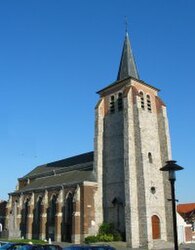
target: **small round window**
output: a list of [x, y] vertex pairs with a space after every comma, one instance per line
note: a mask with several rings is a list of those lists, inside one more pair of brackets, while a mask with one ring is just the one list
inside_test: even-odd
[[153, 185], [150, 189], [151, 193], [154, 194], [156, 193], [156, 189]]

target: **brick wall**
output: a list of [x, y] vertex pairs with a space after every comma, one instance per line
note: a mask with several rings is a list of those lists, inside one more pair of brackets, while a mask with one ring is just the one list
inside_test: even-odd
[[192, 231], [191, 227], [185, 227], [185, 234], [186, 242], [189, 242], [190, 241], [191, 243], [192, 239]]

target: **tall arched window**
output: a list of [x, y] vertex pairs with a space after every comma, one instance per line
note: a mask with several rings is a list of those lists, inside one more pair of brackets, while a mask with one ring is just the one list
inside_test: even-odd
[[122, 92], [118, 93], [118, 109], [120, 112], [123, 108], [123, 104], [122, 93], [120, 93]]
[[144, 110], [145, 109], [144, 96], [143, 92], [141, 90], [139, 94], [140, 94], [141, 106], [141, 108]]
[[26, 235], [28, 231], [28, 225], [27, 221], [28, 222], [29, 206], [29, 200], [28, 197], [24, 203], [24, 205], [22, 211], [22, 216], [21, 231], [21, 235], [22, 237], [26, 238]]
[[152, 112], [151, 111], [151, 102], [150, 95], [148, 95], [146, 96], [147, 102], [147, 107], [148, 111]]
[[113, 94], [110, 98], [110, 113], [114, 113], [115, 111], [115, 98]]
[[57, 206], [56, 201], [57, 203], [57, 199], [56, 195], [53, 195], [49, 203], [49, 206], [47, 210], [47, 238], [51, 238], [52, 242], [53, 241], [55, 236], [56, 230], [55, 226], [56, 218], [56, 210]]
[[148, 154], [148, 157], [149, 163], [153, 163], [152, 155], [150, 151]]
[[52, 198], [50, 205], [51, 210], [50, 211], [50, 221], [52, 225], [55, 225], [55, 221], [56, 209], [56, 205], [57, 197], [54, 195]]
[[41, 209], [42, 197], [40, 197], [42, 196], [38, 197], [37, 201], [36, 201], [34, 210], [33, 223], [33, 238], [38, 239], [39, 239], [40, 229], [41, 213], [42, 212]]
[[66, 198], [64, 206], [63, 219], [63, 226], [62, 235], [62, 239], [67, 242], [71, 242], [72, 234], [72, 223], [73, 207], [73, 194], [71, 193], [69, 193]]

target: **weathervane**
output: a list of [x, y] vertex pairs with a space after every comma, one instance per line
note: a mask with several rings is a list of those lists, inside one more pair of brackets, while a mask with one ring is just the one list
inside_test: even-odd
[[128, 33], [128, 25], [127, 16], [125, 16], [125, 32]]

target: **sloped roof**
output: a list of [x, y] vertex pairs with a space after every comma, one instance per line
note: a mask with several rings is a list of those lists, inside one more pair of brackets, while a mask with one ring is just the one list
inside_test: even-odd
[[[137, 81], [142, 84], [153, 89], [157, 91], [159, 91], [161, 90], [157, 88], [143, 81], [144, 80], [137, 79], [133, 77], [128, 77], [124, 79], [119, 81], [116, 81], [110, 84], [104, 88], [96, 92], [96, 93], [101, 95], [101, 94], [112, 87], [115, 87], [120, 84], [126, 84], [128, 80], [132, 79]], [[126, 79], [126, 83], [125, 81]]]
[[195, 203], [188, 203], [184, 204], [181, 204], [177, 205], [177, 212], [181, 214], [186, 213], [188, 213], [194, 210], [195, 210]]
[[117, 77], [117, 81], [122, 80], [128, 77], [133, 77], [137, 79], [139, 79], [139, 77], [137, 69], [134, 58], [129, 38], [127, 31], [126, 33], [123, 47], [122, 54], [119, 69]]
[[26, 179], [31, 179], [39, 177], [43, 177], [45, 176], [52, 175], [55, 173], [60, 173], [70, 171], [76, 169], [93, 168], [93, 152], [88, 152], [83, 154], [82, 154], [71, 157], [61, 160], [53, 162], [38, 166], [35, 168], [30, 172], [21, 178], [19, 178], [19, 180]]
[[50, 176], [39, 178], [34, 179], [31, 183], [17, 191], [13, 192], [16, 193], [18, 193], [25, 192], [33, 190], [40, 190], [48, 188], [55, 187], [66, 186], [74, 184], [81, 183], [85, 181], [95, 182], [95, 176], [92, 170], [90, 169], [86, 170], [74, 170], [70, 171], [60, 174]]

